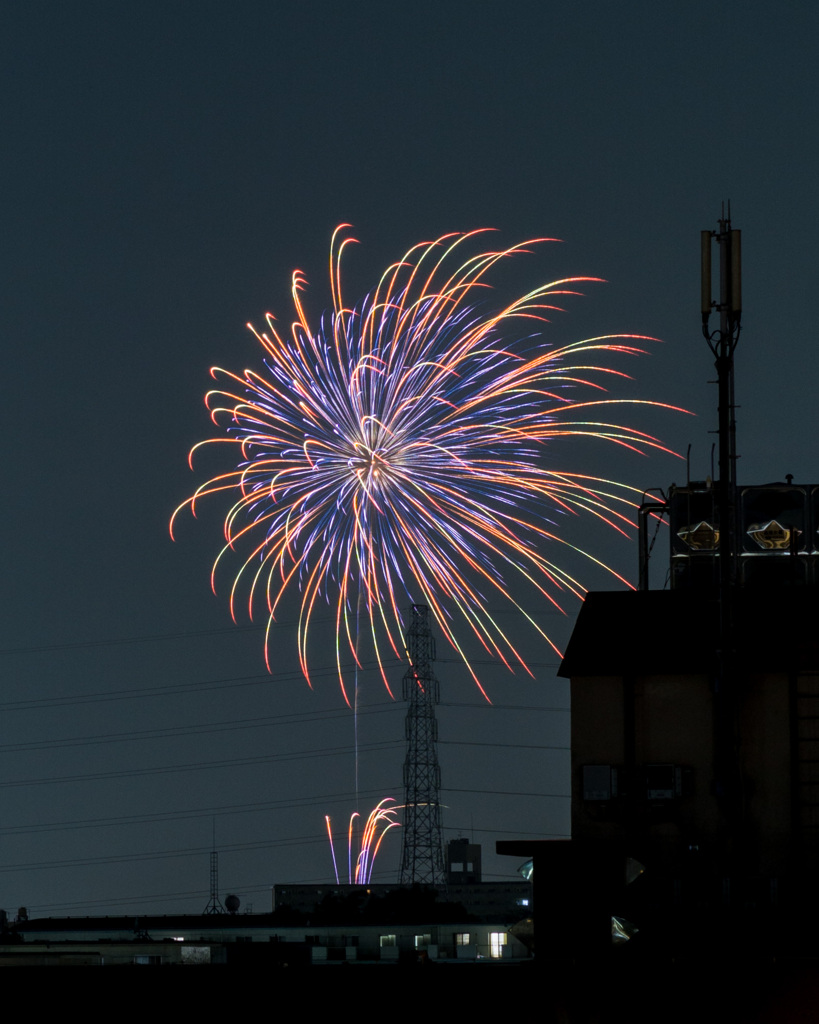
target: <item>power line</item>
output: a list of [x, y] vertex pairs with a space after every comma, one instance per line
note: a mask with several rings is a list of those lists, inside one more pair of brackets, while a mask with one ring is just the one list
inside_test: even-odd
[[481, 789], [472, 789], [454, 788], [446, 787], [446, 792], [455, 793], [459, 793], [478, 794], [484, 796], [497, 796], [531, 798], [544, 798], [571, 799], [571, 794], [567, 793], [533, 793], [518, 791], [500, 791]]
[[498, 743], [492, 743], [477, 741], [461, 741], [447, 740], [438, 742], [440, 746], [473, 746], [521, 750], [535, 750], [544, 751], [548, 750], [557, 751], [570, 751], [571, 747], [567, 745], [545, 745], [523, 744], [518, 742]]
[[[72, 819], [60, 822], [50, 822], [37, 825], [0, 826], [0, 836], [9, 837], [47, 832], [70, 831], [82, 829], [151, 824], [195, 819], [299, 809], [320, 805], [324, 808], [331, 804], [345, 803], [350, 804], [354, 799], [354, 792], [350, 792], [289, 800], [228, 805], [215, 807], [88, 819]], [[381, 795], [381, 790], [367, 790], [360, 793], [361, 797], [369, 799]]]
[[[0, 782], [0, 788], [11, 788], [61, 783], [99, 781], [192, 771], [242, 767], [307, 759], [313, 757], [330, 757], [352, 754], [353, 747], [337, 747], [320, 749], [298, 753], [266, 755], [209, 762], [202, 762], [146, 768], [110, 771], [70, 776], [56, 776]], [[384, 741], [365, 745], [359, 748], [370, 752], [394, 748], [394, 742]]]
[[[204, 856], [210, 853], [211, 846], [179, 848], [170, 850], [139, 853], [118, 854], [67, 859], [63, 858], [49, 861], [6, 864], [0, 866], [0, 873], [8, 873], [21, 870], [26, 871], [60, 869], [91, 866], [99, 866], [142, 861], [173, 859], [185, 857]], [[319, 833], [312, 835], [272, 841], [261, 841], [233, 844], [225, 846], [220, 844], [219, 851], [227, 853], [286, 848], [294, 846], [312, 845], [327, 842], [326, 834]]]
[[[272, 676], [267, 674], [236, 677], [226, 677], [215, 680], [134, 687], [118, 690], [106, 690], [68, 696], [33, 698], [28, 698], [0, 703], [0, 710], [11, 711], [66, 706], [77, 704], [90, 703], [173, 695], [245, 686], [262, 685], [269, 686], [304, 678], [299, 670]], [[337, 675], [338, 670], [336, 666], [312, 673], [318, 678]]]
[[[59, 740], [34, 740], [0, 745], [0, 753], [6, 753], [88, 746], [166, 738], [178, 738], [182, 736], [237, 731], [254, 728], [266, 728], [285, 725], [305, 724], [351, 717], [351, 712], [346, 708], [333, 711], [286, 714], [261, 718], [206, 723], [196, 726], [182, 726], [95, 735], [86, 737], [70, 737]], [[368, 715], [400, 710], [397, 706], [383, 701], [380, 705], [371, 705], [359, 714]]]

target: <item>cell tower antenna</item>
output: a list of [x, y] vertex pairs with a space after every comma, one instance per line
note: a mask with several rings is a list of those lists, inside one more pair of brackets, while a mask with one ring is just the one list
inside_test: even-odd
[[[742, 773], [738, 734], [740, 687], [735, 631], [735, 591], [738, 584], [738, 538], [736, 464], [737, 460], [734, 385], [734, 357], [741, 330], [742, 302], [741, 273], [741, 232], [731, 227], [730, 202], [726, 215], [724, 202], [717, 231], [701, 231], [701, 305], [702, 331], [714, 357], [718, 376], [718, 480], [716, 484], [719, 576], [719, 638], [718, 665], [715, 682], [715, 785], [724, 813], [735, 828], [741, 827], [744, 813]], [[713, 239], [717, 241], [719, 256], [719, 300], [712, 298], [711, 252]], [[719, 316], [719, 325], [712, 331], [709, 317], [715, 311]]]
[[210, 914], [224, 914], [225, 910], [219, 898], [218, 861], [218, 852], [216, 848], [215, 823], [215, 817], [212, 822], [213, 838], [213, 847], [210, 856], [210, 899], [203, 913], [207, 915]]
[[408, 704], [406, 723], [407, 750], [404, 767], [405, 804], [400, 883], [404, 885], [416, 884], [445, 885], [440, 797], [440, 769], [437, 756], [437, 725], [435, 706], [439, 701], [439, 685], [434, 673], [435, 643], [429, 624], [429, 608], [424, 605], [412, 605], [412, 622], [405, 638], [410, 665], [403, 679], [403, 695]]
[[[718, 231], [701, 231], [701, 298], [702, 332], [714, 356], [718, 377], [718, 400], [719, 478], [718, 487], [720, 578], [721, 599], [725, 603], [736, 580], [737, 544], [736, 531], [736, 432], [734, 386], [734, 357], [741, 329], [742, 300], [741, 287], [741, 232], [731, 228], [730, 202], [726, 218], [724, 201]], [[712, 239], [716, 239], [719, 251], [719, 301], [712, 300], [711, 279], [711, 261]], [[719, 313], [719, 327], [712, 332], [709, 321], [712, 311]]]

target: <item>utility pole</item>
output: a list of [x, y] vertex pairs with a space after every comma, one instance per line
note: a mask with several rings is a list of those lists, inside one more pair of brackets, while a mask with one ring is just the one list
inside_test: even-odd
[[[716, 678], [714, 682], [716, 787], [728, 828], [728, 842], [737, 854], [742, 845], [743, 808], [738, 726], [740, 699], [735, 637], [736, 593], [738, 582], [738, 532], [736, 466], [736, 432], [734, 386], [734, 356], [741, 328], [741, 232], [731, 228], [730, 205], [726, 216], [724, 203], [718, 231], [701, 231], [701, 305], [703, 334], [714, 356], [717, 371], [719, 472], [717, 487], [719, 646]], [[711, 261], [712, 239], [716, 239], [719, 250], [719, 301], [713, 303], [711, 293]], [[708, 324], [713, 310], [719, 314], [719, 327], [712, 332]]]
[[[701, 256], [702, 331], [714, 356], [717, 371], [718, 397], [719, 476], [717, 500], [718, 508], [720, 597], [726, 599], [737, 581], [736, 434], [734, 391], [734, 356], [741, 328], [741, 231], [731, 229], [730, 206], [726, 218], [724, 205], [717, 232], [701, 231]], [[712, 238], [716, 239], [719, 249], [719, 302], [713, 303], [711, 295], [711, 260]], [[719, 328], [712, 333], [709, 329], [710, 314], [714, 309], [720, 314]]]

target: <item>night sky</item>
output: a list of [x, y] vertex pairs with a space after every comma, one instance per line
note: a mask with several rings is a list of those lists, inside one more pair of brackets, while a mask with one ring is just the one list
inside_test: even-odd
[[[202, 399], [214, 364], [240, 371], [260, 358], [246, 324], [271, 311], [290, 322], [290, 272], [304, 270], [313, 318], [330, 304], [326, 258], [333, 227], [348, 221], [361, 243], [347, 260], [347, 295], [356, 299], [413, 244], [453, 231], [493, 226], [499, 245], [542, 236], [560, 238], [498, 274], [499, 302], [550, 279], [579, 274], [605, 278], [569, 301], [543, 337], [558, 343], [616, 331], [656, 336], [649, 355], [615, 364], [632, 375], [613, 394], [683, 406], [695, 416], [640, 406], [621, 416], [691, 459], [692, 478], [709, 475], [717, 411], [713, 363], [699, 325], [699, 231], [716, 227], [723, 199], [743, 233], [744, 328], [737, 355], [739, 481], [815, 481], [815, 252], [817, 233], [817, 8], [807, 2], [545, 3], [279, 4], [31, 2], [6, 6], [2, 36], [4, 287], [4, 591], [0, 738], [0, 906], [34, 915], [198, 911], [207, 903], [213, 828], [220, 853], [220, 890], [267, 911], [272, 884], [331, 880], [324, 814], [340, 826], [355, 808], [352, 717], [339, 694], [332, 649], [317, 650], [314, 691], [298, 675], [293, 614], [284, 614], [274, 634], [276, 673], [264, 671], [262, 624], [231, 623], [226, 601], [208, 588], [224, 508], [216, 501], [169, 540], [169, 515], [203, 478], [187, 469], [187, 450], [211, 431]], [[496, 839], [568, 834], [568, 693], [549, 647], [523, 640], [536, 678], [480, 666], [493, 706], [485, 704], [452, 652], [439, 643], [440, 721], [445, 837], [472, 836], [484, 845], [486, 878], [512, 877], [517, 864], [492, 854]], [[359, 810], [402, 792], [403, 718], [368, 663], [361, 677]], [[602, 473], [642, 489], [685, 481], [686, 462], [666, 455], [638, 456], [579, 441], [551, 445], [543, 456], [567, 471]], [[635, 579], [637, 545], [575, 521], [565, 535]], [[531, 611], [565, 645], [578, 605], [569, 599], [564, 617], [540, 607]], [[387, 838], [374, 879], [394, 881], [401, 842]], [[570, 568], [592, 588], [612, 587], [612, 578], [569, 558]], [[403, 665], [390, 668], [399, 692]]]

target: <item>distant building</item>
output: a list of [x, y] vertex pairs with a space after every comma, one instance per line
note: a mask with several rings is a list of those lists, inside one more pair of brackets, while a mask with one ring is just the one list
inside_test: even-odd
[[275, 885], [274, 890], [274, 904], [277, 911], [288, 910], [311, 916], [333, 903], [342, 908], [355, 905], [363, 910], [369, 902], [375, 907], [379, 901], [400, 908], [397, 912], [399, 919], [407, 920], [414, 907], [429, 906], [431, 918], [439, 913], [440, 906], [448, 909], [442, 912], [451, 917], [457, 907], [466, 919], [481, 921], [504, 921], [511, 925], [532, 914], [532, 885], [526, 881], [503, 881], [494, 883], [455, 884], [448, 886], [444, 894], [423, 887], [415, 894], [412, 889], [395, 884], [369, 884], [365, 886], [340, 884], [319, 884]]
[[485, 923], [472, 920], [426, 921], [422, 919], [410, 923], [349, 920], [346, 924], [306, 922], [300, 924], [282, 923], [282, 914], [244, 915], [212, 914], [163, 916], [35, 919], [19, 923], [0, 940], [0, 966], [187, 965], [309, 966], [351, 961], [391, 964], [399, 960], [505, 960], [527, 957], [527, 949], [505, 921]]
[[448, 886], [453, 886], [463, 884], [467, 885], [481, 883], [482, 878], [481, 859], [481, 846], [470, 842], [465, 838], [451, 840], [447, 845], [445, 850], [446, 858], [446, 873]]

